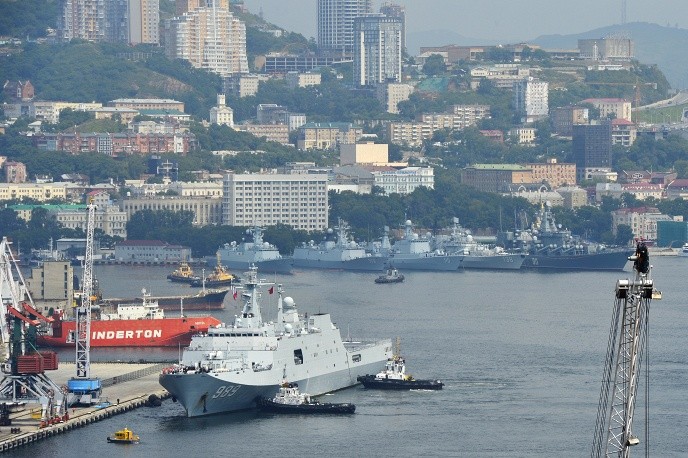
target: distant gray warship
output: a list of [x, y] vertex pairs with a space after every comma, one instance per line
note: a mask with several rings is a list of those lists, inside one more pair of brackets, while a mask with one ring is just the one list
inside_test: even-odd
[[220, 259], [221, 264], [233, 270], [248, 271], [251, 265], [256, 265], [259, 271], [266, 273], [278, 272], [281, 273], [290, 273], [292, 269], [292, 261], [291, 257], [283, 257], [276, 246], [264, 241], [263, 238], [263, 229], [257, 225], [246, 232], [252, 236], [252, 242], [243, 242], [238, 245], [235, 241], [225, 244], [217, 250], [217, 255]]
[[[453, 271], [458, 270], [461, 264], [464, 255], [454, 254], [449, 254], [445, 251], [440, 249], [433, 250], [429, 238], [425, 237], [421, 237], [412, 230], [412, 222], [408, 219], [405, 224], [405, 233], [404, 238], [395, 242], [390, 248], [388, 262], [396, 268], [403, 270]], [[387, 234], [385, 234], [383, 246], [387, 244]]]
[[368, 253], [365, 246], [350, 240], [348, 232], [348, 226], [341, 218], [336, 226], [337, 236], [336, 241], [327, 240], [319, 244], [312, 242], [303, 246], [295, 248], [293, 255], [293, 262], [295, 267], [350, 270], [359, 271], [383, 271], [386, 264], [386, 257], [376, 253]]
[[260, 303], [263, 288], [268, 285], [273, 292], [274, 284], [259, 280], [257, 270], [253, 268], [245, 274], [242, 311], [232, 324], [210, 328], [207, 333], [194, 336], [189, 346], [184, 350], [180, 363], [162, 370], [158, 381], [185, 409], [189, 417], [235, 411], [255, 407], [258, 399], [273, 397], [284, 379], [297, 384], [307, 393], [316, 396], [358, 384], [357, 377], [382, 370], [392, 354], [392, 344], [390, 339], [364, 342], [343, 341], [339, 330], [332, 322], [329, 314], [299, 315], [292, 297], [283, 297], [282, 285], [277, 285], [277, 317], [275, 322], [263, 322]]

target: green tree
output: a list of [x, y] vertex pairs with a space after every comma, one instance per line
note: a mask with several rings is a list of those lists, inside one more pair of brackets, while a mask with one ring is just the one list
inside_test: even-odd
[[422, 67], [423, 73], [429, 77], [437, 76], [446, 72], [446, 66], [443, 55], [438, 54], [432, 54], [426, 58], [426, 60]]

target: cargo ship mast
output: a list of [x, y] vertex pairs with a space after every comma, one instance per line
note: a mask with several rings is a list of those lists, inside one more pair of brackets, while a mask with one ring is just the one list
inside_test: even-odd
[[[632, 433], [633, 419], [636, 403], [642, 358], [644, 353], [646, 374], [645, 383], [645, 415], [647, 424], [648, 410], [648, 391], [649, 375], [647, 330], [651, 300], [655, 291], [653, 281], [650, 277], [651, 270], [647, 248], [643, 242], [637, 244], [636, 253], [629, 258], [633, 263], [635, 279], [618, 280], [615, 289], [615, 299], [599, 404], [591, 457], [615, 457], [626, 458], [630, 456], [630, 447], [640, 444], [640, 439]], [[645, 423], [645, 454], [649, 455], [648, 427]]]
[[76, 351], [76, 376], [68, 381], [68, 390], [71, 395], [70, 404], [91, 404], [99, 402], [102, 387], [99, 379], [91, 377], [90, 370], [91, 313], [93, 292], [93, 263], [95, 212], [96, 207], [91, 199], [88, 205], [86, 240], [86, 247], [83, 271], [81, 300], [76, 309], [76, 331], [75, 335]]

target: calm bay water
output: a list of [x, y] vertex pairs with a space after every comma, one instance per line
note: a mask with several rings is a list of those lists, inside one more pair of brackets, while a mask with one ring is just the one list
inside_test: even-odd
[[[437, 392], [383, 392], [354, 387], [326, 397], [329, 402], [354, 402], [358, 408], [353, 416], [333, 417], [273, 416], [252, 412], [188, 419], [180, 405], [167, 401], [158, 409], [139, 409], [12, 453], [16, 456], [66, 457], [81, 456], [283, 456], [471, 456], [499, 457], [530, 456], [587, 456], [590, 452], [617, 278], [631, 278], [633, 273], [598, 273], [467, 272], [443, 273], [404, 272], [407, 281], [398, 285], [374, 285], [375, 274], [303, 270], [289, 276], [274, 277], [295, 300], [300, 312], [329, 312], [344, 334], [353, 338], [398, 336], [411, 373], [418, 377], [444, 380], [444, 390]], [[650, 317], [650, 454], [665, 457], [688, 455], [684, 434], [688, 427], [688, 398], [684, 389], [688, 375], [687, 337], [688, 259], [671, 257], [652, 258], [654, 283], [663, 293], [663, 301], [654, 301]], [[187, 292], [189, 287], [166, 283], [167, 268], [98, 266], [96, 272], [106, 297], [134, 297], [145, 287], [155, 295]], [[92, 360], [176, 359], [178, 350], [131, 350], [93, 349]], [[106, 436], [126, 425], [142, 436], [141, 444], [123, 447], [105, 443]], [[225, 310], [213, 314], [228, 323], [238, 311], [238, 303], [228, 297]], [[638, 402], [634, 432], [643, 438], [643, 398]], [[275, 317], [275, 297], [265, 294], [264, 311], [269, 319]], [[634, 454], [643, 455], [642, 443]]]

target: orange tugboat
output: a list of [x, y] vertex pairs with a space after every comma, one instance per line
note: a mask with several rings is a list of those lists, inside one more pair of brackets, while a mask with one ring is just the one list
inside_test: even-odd
[[202, 278], [198, 278], [189, 283], [193, 287], [210, 287], [227, 286], [238, 283], [239, 279], [237, 276], [231, 273], [221, 264], [219, 254], [217, 257], [217, 265], [211, 274], [206, 277], [204, 274]]

